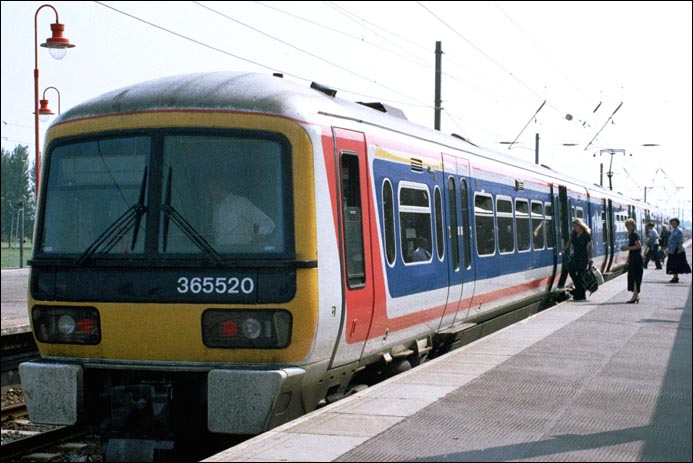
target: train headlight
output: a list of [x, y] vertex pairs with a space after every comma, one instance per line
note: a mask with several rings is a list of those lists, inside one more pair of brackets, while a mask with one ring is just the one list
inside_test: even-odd
[[[261, 323], [257, 320], [253, 318], [247, 318], [243, 323], [242, 327], [243, 335], [250, 339], [256, 339], [261, 336], [262, 332], [262, 327]], [[271, 331], [267, 334], [271, 335]]]
[[291, 337], [292, 316], [290, 312], [280, 309], [247, 310], [225, 309], [208, 309], [202, 315], [202, 326], [203, 342], [207, 347], [218, 348], [245, 348], [262, 349], [283, 348], [289, 345]]
[[62, 315], [58, 320], [58, 331], [64, 335], [68, 335], [72, 334], [75, 330], [76, 324], [75, 319], [70, 315]]
[[94, 345], [99, 343], [101, 338], [99, 313], [95, 307], [40, 306], [33, 306], [31, 313], [34, 333], [38, 341], [45, 343]]

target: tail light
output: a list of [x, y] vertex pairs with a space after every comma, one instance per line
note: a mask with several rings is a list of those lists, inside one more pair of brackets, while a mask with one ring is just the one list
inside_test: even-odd
[[276, 309], [259, 310], [209, 309], [202, 314], [202, 327], [203, 341], [206, 346], [216, 348], [283, 348], [289, 345], [291, 337], [292, 318], [291, 313], [285, 310]]
[[34, 306], [32, 310], [32, 317], [34, 333], [38, 341], [45, 343], [74, 344], [96, 345], [100, 342], [101, 336], [99, 314], [96, 308], [90, 307], [39, 306]]

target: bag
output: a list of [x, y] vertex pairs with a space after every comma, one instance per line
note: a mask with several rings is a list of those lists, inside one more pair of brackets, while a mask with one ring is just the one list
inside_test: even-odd
[[591, 267], [583, 272], [581, 277], [584, 288], [591, 293], [595, 293], [598, 289], [598, 282], [595, 273], [596, 267]]
[[598, 286], [602, 285], [604, 282], [604, 278], [600, 270], [595, 267], [592, 267], [592, 271], [594, 274], [598, 284]]

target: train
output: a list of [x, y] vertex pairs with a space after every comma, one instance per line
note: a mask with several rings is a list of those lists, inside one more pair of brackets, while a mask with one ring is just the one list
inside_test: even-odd
[[[380, 102], [356, 102], [337, 97], [337, 91], [319, 83], [301, 84], [278, 75], [228, 71], [173, 76], [131, 85], [88, 100], [61, 114], [47, 130], [37, 206], [28, 297], [30, 323], [41, 357], [19, 366], [30, 419], [34, 422], [63, 425], [86, 424], [101, 433], [105, 460], [152, 461], [184, 453], [215, 437], [254, 436], [480, 337], [497, 320], [522, 319], [566, 293], [558, 283], [564, 266], [561, 251], [575, 217], [590, 225], [595, 245], [594, 263], [607, 278], [622, 272], [628, 254], [619, 250], [627, 241], [625, 219], [635, 218], [642, 233], [645, 222], [665, 223], [665, 214], [647, 203], [475, 144], [460, 136], [412, 124], [401, 110]], [[229, 190], [218, 196], [213, 185]]]

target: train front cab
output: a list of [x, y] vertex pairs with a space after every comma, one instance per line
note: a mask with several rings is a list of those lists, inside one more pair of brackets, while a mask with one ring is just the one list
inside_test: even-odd
[[[312, 352], [318, 323], [317, 297], [318, 291], [312, 144], [305, 129], [286, 119], [169, 111], [154, 115], [111, 116], [59, 125], [49, 132], [43, 173], [28, 303], [34, 332], [43, 359], [20, 365], [31, 420], [38, 423], [63, 424], [87, 423], [101, 425], [109, 438], [108, 453], [128, 455], [126, 447], [140, 438], [141, 448], [150, 453], [170, 449], [179, 438], [195, 448], [197, 429], [230, 434], [255, 434], [315, 407], [302, 385], [309, 365], [302, 365]], [[275, 236], [264, 242], [244, 245], [241, 257], [204, 234], [212, 217], [208, 199], [200, 189], [205, 179], [224, 170], [242, 180], [250, 192], [266, 184], [267, 188], [254, 201], [274, 212]], [[111, 215], [134, 205], [128, 212], [130, 228], [123, 232]], [[256, 182], [247, 161], [265, 166]], [[109, 202], [119, 205], [103, 213]], [[83, 135], [84, 126], [92, 127], [91, 133]]]

